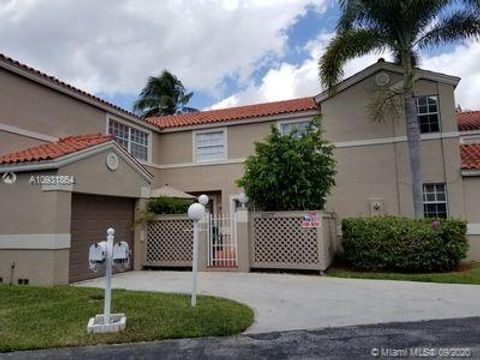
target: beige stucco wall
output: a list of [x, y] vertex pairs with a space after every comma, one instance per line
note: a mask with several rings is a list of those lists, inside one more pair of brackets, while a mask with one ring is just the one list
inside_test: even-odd
[[48, 142], [24, 136], [0, 130], [0, 155], [6, 154], [26, 149], [26, 148], [43, 144]]
[[99, 109], [27, 79], [11, 73], [0, 68], [0, 82], [2, 90], [0, 94], [0, 123], [7, 124], [52, 136], [60, 137], [91, 132], [105, 132], [106, 124], [106, 112]]
[[[187, 164], [191, 164], [195, 162], [193, 155], [194, 130], [186, 130], [188, 131], [168, 132], [154, 135], [152, 162], [157, 165]], [[261, 122], [227, 126], [227, 155], [229, 160], [236, 159], [243, 159], [254, 152], [254, 142], [264, 139], [270, 132], [271, 126], [277, 123], [274, 121], [259, 121]], [[216, 129], [224, 129], [220, 123], [219, 127], [212, 128], [212, 132]]]
[[[76, 179], [72, 191], [83, 193], [140, 198], [142, 187], [149, 187], [148, 180], [141, 176], [125, 161], [119, 156], [119, 168], [115, 171], [110, 171], [106, 166], [106, 157], [113, 149], [107, 149], [101, 153], [79, 160], [58, 170], [40, 171], [17, 173], [17, 180], [12, 186], [0, 182], [0, 258], [0, 277], [9, 283], [12, 260], [15, 264], [13, 282], [24, 278], [29, 279], [30, 284], [45, 285], [64, 284], [68, 283], [71, 209], [71, 191], [46, 190], [40, 185], [30, 184], [32, 177], [54, 175], [70, 175]], [[135, 251], [134, 267], [138, 269], [142, 253], [141, 248]], [[135, 244], [142, 242], [142, 233], [137, 231], [135, 235]]]
[[51, 175], [55, 175], [57, 171], [38, 171], [40, 172], [18, 173], [15, 184], [8, 185], [0, 182], [0, 219], [0, 234], [45, 234], [68, 233], [70, 228], [70, 221], [69, 204], [72, 196], [69, 192], [47, 191], [43, 191], [41, 185], [31, 185], [30, 180], [31, 176]]
[[155, 179], [152, 188], [160, 187], [167, 184], [185, 192], [202, 192], [221, 191], [222, 199], [222, 203], [221, 212], [229, 212], [229, 198], [231, 194], [237, 194], [241, 191], [235, 184], [235, 180], [239, 178], [243, 175], [243, 164], [224, 164], [226, 165], [203, 166], [195, 166], [172, 169], [151, 169], [155, 176]]
[[464, 191], [467, 196], [465, 198], [465, 212], [467, 221], [471, 226], [469, 238], [470, 246], [469, 259], [480, 260], [480, 177], [464, 177], [463, 180]]
[[5, 283], [9, 283], [12, 275], [11, 270], [12, 260], [15, 265], [13, 271], [13, 283], [17, 283], [18, 279], [29, 279], [30, 284], [46, 285], [63, 284], [68, 283], [68, 276], [69, 252], [68, 248], [60, 249], [26, 249], [21, 246], [17, 249], [13, 248], [5, 249], [1, 242], [5, 241], [9, 243], [18, 236], [40, 247], [45, 245], [40, 243], [46, 240], [41, 236], [68, 236], [70, 229], [70, 212], [71, 192], [43, 191], [40, 185], [29, 184], [31, 176], [48, 175], [55, 175], [56, 171], [43, 172], [18, 173], [16, 183], [11, 185], [0, 183], [0, 238], [0, 275]]
[[[4, 249], [0, 251], [0, 275], [3, 279], [4, 284], [12, 283], [17, 284], [19, 279], [28, 279], [30, 285], [55, 285], [68, 283], [69, 259], [69, 249], [51, 250], [17, 250], [19, 249], [7, 250]], [[12, 261], [14, 266], [12, 270]]]
[[[411, 216], [413, 212], [411, 185], [407, 142], [401, 138], [405, 136], [405, 119], [402, 111], [399, 119], [378, 123], [371, 121], [368, 111], [368, 105], [375, 90], [375, 74], [363, 81], [328, 99], [321, 104], [322, 122], [326, 137], [339, 145], [335, 152], [338, 164], [337, 186], [328, 201], [327, 208], [336, 211], [340, 217], [362, 215], [369, 215], [370, 210], [369, 198], [380, 198], [384, 200], [385, 213]], [[463, 204], [464, 194], [460, 173], [459, 138], [451, 133], [456, 131], [456, 126], [453, 86], [428, 80], [419, 80], [416, 85], [417, 95], [438, 95], [442, 131], [451, 138], [423, 140], [421, 145], [422, 167], [422, 180], [426, 183], [447, 183], [449, 214], [461, 218], [465, 216]], [[390, 143], [382, 144], [353, 146], [342, 142], [354, 142], [387, 138]], [[389, 73], [392, 82], [400, 79], [399, 75]]]
[[106, 165], [106, 159], [108, 154], [114, 150], [108, 150], [71, 164], [64, 167], [59, 170], [59, 174], [73, 176], [75, 180], [73, 191], [83, 193], [114, 196], [133, 197], [141, 197], [141, 189], [145, 187], [149, 187], [148, 181], [139, 175], [134, 168], [119, 156], [119, 167], [114, 171], [109, 170]]

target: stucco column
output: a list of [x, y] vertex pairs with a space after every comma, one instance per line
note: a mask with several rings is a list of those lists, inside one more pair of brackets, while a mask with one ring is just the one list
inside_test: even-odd
[[248, 210], [245, 206], [237, 209], [236, 218], [237, 224], [236, 228], [237, 232], [237, 245], [238, 267], [239, 272], [250, 272], [249, 241], [249, 221]]
[[[133, 269], [136, 271], [141, 270], [143, 266], [145, 258], [146, 244], [146, 233], [147, 225], [145, 221], [134, 226], [134, 240], [133, 263]], [[135, 208], [135, 221], [137, 221], [139, 216], [139, 211], [145, 209], [148, 199], [144, 198], [136, 199]]]

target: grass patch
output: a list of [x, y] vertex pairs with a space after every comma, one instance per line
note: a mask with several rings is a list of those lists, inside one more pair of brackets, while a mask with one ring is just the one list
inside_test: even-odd
[[242, 332], [252, 324], [254, 316], [252, 310], [246, 306], [230, 300], [206, 296], [198, 296], [196, 309], [190, 306], [190, 297], [186, 295], [112, 290], [112, 312], [121, 312], [127, 314], [127, 327], [124, 332], [115, 334], [89, 335], [86, 331], [86, 326], [90, 317], [103, 312], [103, 289], [64, 286], [54, 287], [8, 286], [3, 284], [0, 288], [0, 352], [33, 349], [40, 349], [69, 346], [148, 341], [164, 339], [209, 336], [220, 336], [236, 334]]
[[467, 264], [460, 264], [456, 270], [451, 272], [437, 273], [406, 273], [384, 272], [361, 271], [353, 270], [345, 265], [334, 265], [327, 273], [328, 276], [345, 278], [370, 279], [395, 280], [444, 283], [465, 284], [471, 284], [480, 285], [480, 263], [469, 263]]

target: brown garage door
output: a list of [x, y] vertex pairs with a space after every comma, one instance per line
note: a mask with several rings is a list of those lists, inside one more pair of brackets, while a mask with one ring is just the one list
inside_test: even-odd
[[132, 228], [134, 216], [134, 200], [126, 198], [102, 196], [77, 194], [73, 193], [72, 198], [71, 221], [71, 240], [69, 274], [69, 281], [72, 282], [103, 276], [104, 272], [96, 273], [92, 272], [88, 267], [88, 254], [89, 248], [93, 243], [102, 241], [106, 239], [106, 230], [110, 227], [115, 228], [115, 242], [121, 241], [125, 241], [129, 242], [130, 247], [133, 251], [133, 232]]

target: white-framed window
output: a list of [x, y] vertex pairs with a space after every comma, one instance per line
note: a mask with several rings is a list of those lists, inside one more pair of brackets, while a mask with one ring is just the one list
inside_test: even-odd
[[302, 120], [298, 121], [287, 121], [279, 122], [278, 125], [279, 130], [282, 135], [286, 135], [290, 134], [295, 131], [295, 135], [296, 137], [300, 137], [306, 134], [306, 132], [311, 122], [310, 120]]
[[197, 162], [207, 161], [224, 160], [227, 158], [226, 143], [226, 129], [214, 129], [216, 130], [202, 131], [198, 131], [193, 133], [194, 156], [194, 160]]
[[112, 119], [108, 119], [108, 133], [114, 136], [117, 143], [127, 150], [131, 155], [140, 160], [145, 161], [149, 161], [149, 133], [123, 123]]
[[424, 216], [430, 218], [445, 218], [448, 216], [447, 201], [447, 196], [446, 187], [444, 183], [432, 183], [428, 184], [423, 184], [423, 194], [424, 212]]
[[422, 96], [416, 98], [417, 110], [417, 114], [421, 133], [432, 133], [440, 131], [440, 126], [438, 108], [438, 96]]

